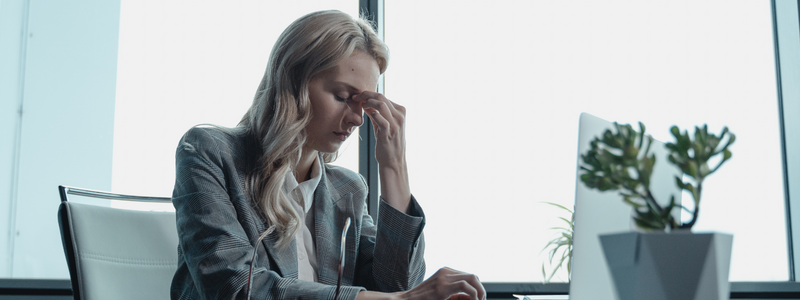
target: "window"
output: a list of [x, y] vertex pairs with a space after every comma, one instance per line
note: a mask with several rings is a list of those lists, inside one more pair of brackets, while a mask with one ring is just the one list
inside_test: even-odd
[[[8, 178], [3, 175], [0, 203], [11, 219], [0, 224], [0, 278], [69, 278], [56, 220], [58, 197], [56, 186], [63, 185], [143, 195], [171, 196], [174, 179], [174, 152], [181, 135], [192, 126], [203, 122], [234, 127], [250, 105], [274, 41], [287, 25], [303, 14], [321, 9], [337, 9], [356, 15], [359, 7], [352, 0], [288, 2], [240, 1], [105, 1], [62, 1], [57, 3], [17, 0], [0, 1], [1, 20], [14, 26], [0, 26], [2, 58], [2, 121], [10, 123], [2, 129], [1, 169], [16, 172]], [[357, 170], [358, 144], [351, 137], [338, 163]], [[19, 117], [17, 105], [23, 105], [25, 114]], [[22, 40], [18, 32], [28, 32]]]
[[[207, 123], [230, 127], [235, 126], [251, 104], [257, 87], [263, 75], [271, 49], [281, 32], [298, 17], [315, 10], [338, 9], [357, 16], [358, 6], [351, 0], [338, 0], [297, 4], [250, 1], [232, 3], [224, 1], [189, 2], [179, 1], [123, 1], [120, 19], [120, 40], [114, 134], [114, 162], [112, 188], [115, 192], [146, 193], [157, 195], [170, 195], [174, 184], [174, 151], [181, 136], [192, 126]], [[358, 142], [355, 136], [347, 141], [337, 162], [354, 170], [358, 170]]]
[[469, 6], [457, 1], [387, 1], [385, 9], [385, 39], [393, 54], [385, 80], [386, 96], [408, 107], [407, 138], [412, 190], [426, 210], [426, 258], [430, 273], [445, 265], [479, 274], [484, 282], [542, 282], [541, 265], [547, 256], [539, 251], [557, 232], [547, 229], [559, 225], [559, 211], [541, 202], [554, 202], [571, 207], [574, 200], [578, 118], [580, 112], [588, 112], [608, 120], [634, 124], [641, 120], [656, 139], [670, 141], [669, 127], [675, 124], [687, 130], [706, 122], [714, 133], [727, 125], [737, 136], [732, 159], [704, 184], [702, 209], [695, 231], [721, 231], [735, 234], [731, 273], [731, 281], [772, 281], [788, 279], [781, 158], [770, 5], [762, 1], [678, 1], [660, 3], [632, 1], [572, 2], [514, 1], [510, 2], [472, 1]]

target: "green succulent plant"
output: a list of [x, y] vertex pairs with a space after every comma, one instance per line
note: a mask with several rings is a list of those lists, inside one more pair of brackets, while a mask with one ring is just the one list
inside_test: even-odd
[[[677, 186], [691, 193], [694, 201], [694, 209], [690, 210], [676, 203], [674, 194], [666, 206], [659, 205], [650, 189], [650, 181], [656, 161], [656, 155], [649, 152], [653, 137], [645, 135], [645, 126], [639, 121], [639, 131], [634, 130], [629, 124], [621, 125], [614, 122], [615, 133], [610, 129], [591, 141], [591, 147], [586, 154], [582, 154], [581, 181], [589, 188], [604, 191], [620, 191], [623, 201], [634, 208], [634, 221], [638, 227], [647, 230], [690, 229], [697, 221], [703, 183], [706, 178], [718, 170], [733, 155], [728, 148], [735, 140], [735, 136], [726, 126], [718, 136], [708, 132], [708, 126], [696, 127], [693, 139], [686, 130], [682, 132], [677, 126], [672, 126], [670, 130], [676, 141], [664, 144], [669, 152], [668, 160], [679, 168], [691, 180], [684, 182], [682, 177], [675, 176]], [[692, 214], [692, 219], [685, 224], [674, 218], [672, 212], [676, 208], [686, 210]], [[718, 156], [722, 156], [712, 169], [709, 165], [709, 160]], [[726, 143], [721, 142], [727, 138]]]

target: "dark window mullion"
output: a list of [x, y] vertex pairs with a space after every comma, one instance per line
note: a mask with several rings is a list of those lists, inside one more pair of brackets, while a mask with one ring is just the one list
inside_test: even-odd
[[[369, 214], [377, 221], [378, 207], [379, 184], [378, 173], [378, 165], [375, 156], [375, 140], [373, 127], [369, 118], [365, 115], [363, 115], [364, 122], [359, 131], [360, 138], [359, 149], [359, 172], [366, 180], [369, 188], [368, 203]], [[376, 27], [381, 27], [382, 20], [379, 20], [378, 0], [359, 0], [359, 12], [371, 20]], [[383, 85], [381, 81], [378, 87], [378, 92], [383, 93]], [[376, 31], [380, 33], [380, 28], [375, 28]]]
[[798, 272], [794, 265], [800, 255], [800, 248], [793, 246], [793, 240], [800, 240], [795, 235], [800, 234], [800, 229], [792, 227], [800, 225], [793, 216], [800, 216], [800, 205], [792, 205], [791, 195], [800, 195], [800, 186], [796, 178], [800, 178], [800, 161], [797, 156], [800, 151], [800, 142], [798, 128], [800, 128], [800, 121], [798, 121], [800, 109], [800, 75], [800, 48], [800, 1], [771, 1], [773, 20], [773, 29], [775, 53], [777, 89], [779, 115], [779, 119], [782, 153], [783, 173], [785, 201], [789, 277], [790, 281], [796, 281]]

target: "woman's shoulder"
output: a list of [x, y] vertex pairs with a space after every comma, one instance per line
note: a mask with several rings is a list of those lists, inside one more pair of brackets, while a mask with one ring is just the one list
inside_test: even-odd
[[199, 125], [195, 125], [186, 132], [181, 139], [181, 143], [187, 143], [207, 145], [230, 144], [235, 144], [244, 138], [244, 129], [240, 127], [232, 127], [232, 128], [209, 124], [201, 124]]
[[182, 141], [224, 142], [234, 139], [239, 139], [243, 135], [244, 129], [240, 127], [235, 127], [231, 128], [210, 124], [201, 124], [191, 127], [183, 136]]
[[215, 156], [222, 153], [232, 154], [239, 151], [243, 148], [244, 138], [244, 129], [239, 127], [229, 128], [215, 125], [205, 124], [201, 124], [191, 128], [184, 134], [179, 143], [177, 151], [185, 151], [201, 153]]

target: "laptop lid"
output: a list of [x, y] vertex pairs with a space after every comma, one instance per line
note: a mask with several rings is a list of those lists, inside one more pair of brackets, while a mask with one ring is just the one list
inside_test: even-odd
[[[631, 207], [624, 202], [617, 191], [602, 192], [588, 189], [580, 179], [582, 161], [580, 155], [587, 152], [590, 147], [590, 142], [608, 129], [614, 130], [613, 123], [583, 112], [580, 116], [579, 131], [578, 158], [576, 176], [576, 190], [573, 241], [572, 273], [569, 292], [571, 300], [612, 300], [616, 299], [611, 276], [600, 244], [599, 235], [636, 230], [631, 215]], [[677, 203], [680, 203], [681, 192], [675, 183], [675, 176], [683, 173], [667, 160], [667, 150], [662, 142], [654, 140], [649, 150], [656, 155], [656, 162], [651, 179], [651, 190], [659, 203], [664, 204], [669, 202], [671, 195], [675, 195]], [[674, 215], [679, 217], [680, 211], [674, 210]], [[639, 126], [631, 124], [637, 131]]]

